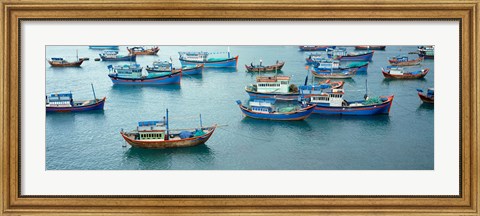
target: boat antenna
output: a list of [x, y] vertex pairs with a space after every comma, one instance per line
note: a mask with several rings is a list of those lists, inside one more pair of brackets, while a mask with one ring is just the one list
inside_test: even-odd
[[230, 47], [228, 45], [227, 50], [228, 54], [228, 58], [230, 58]]
[[79, 60], [78, 53], [78, 48], [76, 51], [76, 55], [77, 61]]
[[304, 85], [306, 86], [308, 81], [309, 70], [309, 66], [307, 66], [309, 65], [305, 66], [306, 72], [307, 70], [307, 75], [306, 76]]
[[203, 115], [199, 114], [200, 120], [200, 128], [203, 128], [202, 121], [202, 116]]
[[366, 90], [365, 88], [366, 91], [364, 97], [365, 101], [368, 97], [368, 84], [367, 79], [365, 80], [366, 86], [365, 84]]
[[92, 91], [94, 96], [95, 102], [97, 100], [94, 88], [93, 83], [91, 83]]

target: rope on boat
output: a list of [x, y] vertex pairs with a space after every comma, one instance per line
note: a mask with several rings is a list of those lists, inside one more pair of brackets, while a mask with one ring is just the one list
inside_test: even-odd
[[224, 128], [218, 128], [220, 129], [231, 133], [234, 134], [245, 137], [246, 138], [257, 140], [260, 140], [266, 142], [271, 142], [271, 140], [265, 139], [260, 138], [247, 135], [231, 131]]

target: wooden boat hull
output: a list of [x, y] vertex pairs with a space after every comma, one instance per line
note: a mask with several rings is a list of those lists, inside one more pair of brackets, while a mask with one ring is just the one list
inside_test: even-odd
[[100, 54], [100, 57], [102, 61], [136, 61], [136, 55], [132, 55], [120, 57], [114, 58], [108, 58]]
[[353, 70], [348, 73], [335, 72], [333, 73], [327, 73], [323, 74], [318, 72], [314, 70], [311, 71], [311, 72], [313, 76], [318, 77], [316, 78], [329, 79], [350, 79], [354, 77], [356, 73], [356, 70]]
[[103, 110], [105, 101], [106, 101], [106, 97], [102, 98], [104, 99], [97, 99], [96, 103], [83, 106], [67, 107], [46, 107], [46, 112], [79, 112], [86, 111], [99, 110]]
[[418, 95], [423, 102], [425, 103], [434, 104], [434, 98], [428, 97], [425, 95], [419, 92], [418, 91]]
[[179, 73], [175, 73], [164, 76], [149, 78], [141, 78], [135, 79], [116, 77], [115, 75], [111, 74], [108, 75], [114, 84], [125, 85], [161, 85], [176, 84], [180, 84], [181, 80], [182, 74], [180, 71]]
[[388, 60], [391, 65], [394, 66], [411, 66], [418, 65], [425, 59], [422, 57], [420, 57], [416, 59], [403, 62], [399, 62], [395, 60], [390, 59]]
[[280, 63], [273, 65], [271, 65], [263, 67], [254, 67], [247, 65], [245, 65], [247, 72], [271, 72], [278, 71], [282, 69], [285, 63], [286, 62], [280, 62]]
[[189, 60], [179, 59], [182, 65], [183, 66], [187, 66], [200, 64], [204, 64], [205, 69], [206, 68], [210, 67], [213, 68], [232, 67], [237, 67], [238, 60], [238, 56], [235, 56], [235, 57], [217, 61], [216, 60], [208, 61], [193, 61]]
[[48, 61], [51, 66], [54, 67], [77, 67], [81, 66], [81, 65], [84, 61], [83, 59], [75, 62], [62, 63], [58, 63], [53, 61]]
[[299, 50], [302, 51], [324, 51], [328, 49], [334, 49], [337, 47], [335, 46], [299, 46]]
[[293, 112], [281, 113], [261, 113], [250, 110], [242, 104], [238, 104], [244, 116], [257, 119], [268, 120], [288, 121], [303, 120], [310, 116], [312, 113], [314, 109], [315, 105], [311, 105], [307, 107]]
[[182, 68], [182, 73], [186, 75], [198, 75], [203, 73], [204, 66], [203, 64], [199, 64], [194, 67]]
[[[348, 61], [371, 61], [373, 57], [374, 52], [373, 51], [368, 53], [358, 55], [354, 55], [348, 56], [350, 55], [344, 56], [338, 56], [334, 58], [335, 60]], [[329, 57], [332, 58], [332, 57], [329, 53]]]
[[388, 97], [386, 101], [380, 104], [376, 104], [364, 106], [350, 107], [332, 107], [324, 105], [318, 104], [316, 105], [314, 110], [313, 112], [314, 114], [327, 115], [358, 115], [356, 116], [365, 115], [372, 115], [385, 114], [389, 114], [390, 109], [393, 101], [394, 96], [393, 95]]
[[249, 95], [250, 99], [274, 99], [278, 100], [287, 101], [298, 100], [300, 93], [296, 92], [297, 93], [262, 93], [256, 92], [246, 89], [245, 88], [246, 91]]
[[201, 136], [195, 137], [176, 140], [155, 141], [153, 140], [136, 140], [128, 136], [123, 132], [120, 133], [121, 135], [127, 143], [134, 147], [143, 148], [153, 149], [172, 148], [178, 148], [195, 146], [207, 142], [215, 130], [217, 126], [216, 125], [206, 128], [201, 128], [209, 132]]
[[385, 50], [386, 46], [355, 46], [355, 49], [358, 50]]
[[417, 74], [409, 74], [411, 73], [399, 75], [387, 73], [389, 72], [382, 70], [382, 74], [383, 74], [385, 78], [390, 79], [419, 79], [423, 78], [428, 74], [429, 70], [427, 67], [424, 71], [424, 72]]
[[157, 55], [157, 53], [158, 53], [160, 49], [157, 47], [153, 47], [155, 48], [148, 49], [141, 51], [135, 51], [132, 49], [127, 48], [128, 52], [133, 55]]

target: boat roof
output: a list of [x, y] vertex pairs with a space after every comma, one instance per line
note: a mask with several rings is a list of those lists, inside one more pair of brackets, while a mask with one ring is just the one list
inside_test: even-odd
[[49, 95], [51, 96], [49, 97], [72, 97], [72, 93], [53, 93]]
[[51, 59], [51, 60], [58, 61], [63, 60], [63, 58], [59, 57], [54, 57], [52, 58]]
[[138, 126], [157, 126], [155, 125], [160, 124], [162, 125], [166, 123], [162, 120], [154, 120], [152, 121], [142, 121], [138, 122]]
[[277, 80], [288, 80], [286, 81], [290, 80], [290, 77], [288, 76], [260, 76], [256, 77], [257, 82], [277, 82]]
[[208, 52], [201, 51], [197, 52], [177, 52], [181, 55], [207, 55], [210, 53]]
[[316, 85], [307, 85], [299, 86], [299, 89], [302, 90], [321, 90], [325, 89], [332, 88], [332, 85], [328, 83], [324, 84]]
[[118, 54], [118, 51], [112, 50], [106, 50], [102, 53], [109, 54]]

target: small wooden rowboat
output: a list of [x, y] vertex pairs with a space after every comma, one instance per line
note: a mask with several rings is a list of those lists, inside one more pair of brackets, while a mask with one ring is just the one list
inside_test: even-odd
[[249, 65], [245, 65], [247, 72], [271, 72], [278, 71], [282, 69], [285, 63], [284, 61], [277, 61], [276, 64], [272, 65], [264, 66], [260, 64], [261, 65], [253, 65], [253, 63], [252, 63]]
[[423, 93], [423, 90], [419, 89], [417, 89], [418, 95], [423, 102], [426, 103], [434, 104], [434, 88], [431, 88], [427, 89], [427, 94]]
[[385, 50], [386, 46], [355, 46], [355, 49], [358, 50]]
[[348, 70], [344, 70], [341, 72], [320, 72], [313, 70], [311, 70], [312, 75], [318, 78], [329, 79], [350, 79], [354, 77], [357, 71], [356, 69], [352, 69]]
[[79, 59], [76, 61], [71, 62], [67, 61], [62, 58], [52, 58], [47, 62], [53, 67], [79, 67], [84, 61], [84, 59]]
[[329, 86], [333, 89], [342, 89], [345, 83], [346, 82], [342, 81], [331, 82], [331, 80], [326, 80], [322, 82], [317, 83], [321, 86], [322, 85], [331, 85]]
[[124, 140], [133, 147], [154, 149], [187, 147], [194, 146], [205, 143], [210, 138], [217, 126], [216, 124], [210, 127], [203, 127], [201, 124], [199, 128], [181, 129], [169, 129], [168, 110], [167, 111], [166, 118], [162, 121], [147, 121], [139, 122], [136, 130], [129, 132], [124, 132], [122, 128], [120, 133]]
[[418, 65], [422, 63], [424, 59], [423, 57], [420, 57], [416, 59], [410, 60], [407, 56], [403, 56], [401, 57], [392, 57], [392, 58], [388, 60], [391, 65], [396, 66], [411, 66]]
[[428, 74], [429, 70], [428, 68], [423, 69], [416, 71], [410, 72], [406, 72], [404, 68], [394, 67], [387, 67], [387, 69], [382, 68], [382, 74], [383, 74], [385, 78], [392, 79], [419, 79], [423, 78]]
[[159, 51], [160, 50], [159, 47], [153, 47], [149, 49], [145, 49], [144, 47], [136, 47], [128, 48], [127, 46], [127, 49], [131, 55], [157, 55], [157, 54]]
[[273, 103], [267, 100], [258, 100], [250, 101], [250, 107], [243, 106], [241, 100], [236, 100], [237, 104], [240, 108], [243, 114], [247, 117], [258, 119], [267, 120], [278, 120], [282, 121], [303, 120], [311, 115], [314, 109], [315, 105], [311, 105], [303, 107], [295, 106], [297, 107], [287, 107], [278, 109], [273, 106]]

